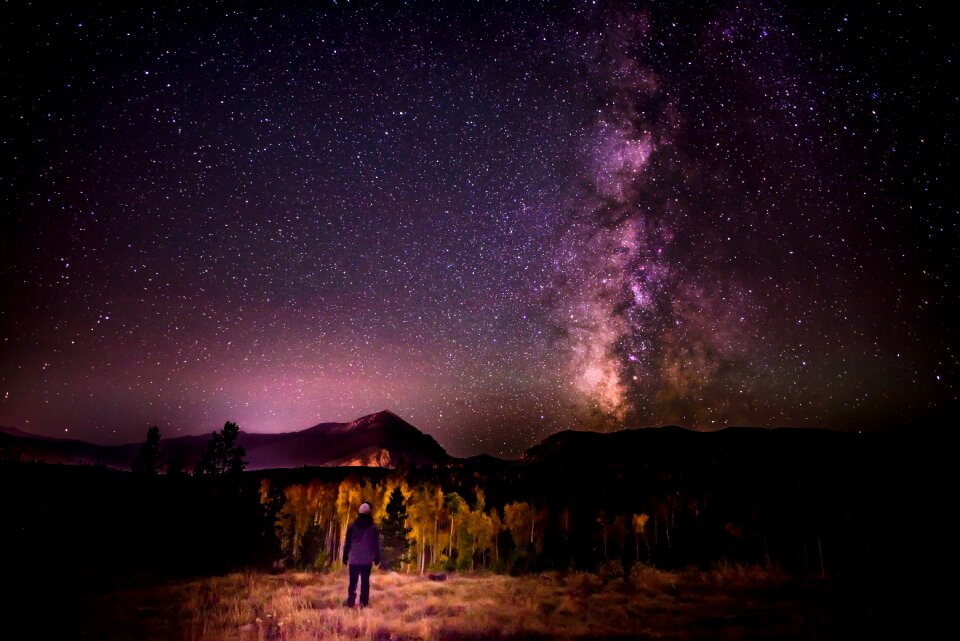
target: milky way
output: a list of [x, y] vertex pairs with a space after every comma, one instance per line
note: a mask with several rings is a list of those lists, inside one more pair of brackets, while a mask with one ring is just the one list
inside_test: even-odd
[[886, 2], [865, 9], [722, 3], [484, 3], [480, 6], [304, 3], [257, 11], [164, 2], [145, 9], [4, 7], [0, 42], [3, 112], [3, 287], [0, 293], [0, 425], [103, 442], [139, 441], [150, 424], [167, 436], [211, 431], [231, 419], [250, 431], [288, 431], [389, 408], [434, 436], [453, 453], [514, 455], [559, 428], [604, 429], [673, 423], [703, 429], [739, 424], [885, 429], [956, 408], [957, 351], [951, 318], [957, 245], [956, 207], [945, 182], [954, 175], [956, 98], [948, 88], [956, 47], [944, 17]]

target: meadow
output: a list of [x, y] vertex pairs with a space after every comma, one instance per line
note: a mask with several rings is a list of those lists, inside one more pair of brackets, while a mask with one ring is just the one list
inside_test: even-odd
[[251, 572], [133, 587], [128, 585], [85, 596], [77, 610], [76, 638], [209, 641], [300, 640], [421, 641], [659, 639], [827, 639], [860, 637], [870, 629], [871, 612], [857, 607], [849, 586], [813, 579], [798, 581], [755, 567], [723, 566], [715, 570], [673, 572], [637, 567], [630, 581], [583, 573], [562, 574], [553, 572], [518, 577], [490, 574], [451, 574], [441, 581], [418, 575], [374, 571], [370, 607], [363, 609], [344, 608], [346, 571], [272, 574]]

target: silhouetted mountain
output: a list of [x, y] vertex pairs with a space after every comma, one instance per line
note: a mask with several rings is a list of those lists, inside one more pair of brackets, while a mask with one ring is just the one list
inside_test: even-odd
[[855, 455], [859, 449], [877, 447], [878, 441], [869, 435], [810, 428], [781, 428], [731, 427], [711, 432], [701, 432], [674, 426], [632, 429], [606, 433], [567, 430], [551, 435], [524, 453], [522, 462], [557, 466], [632, 465], [679, 463], [706, 463], [727, 460], [787, 459], [798, 460], [808, 456], [818, 460]]
[[382, 411], [347, 423], [323, 423], [299, 432], [273, 435], [255, 434], [241, 434], [240, 443], [247, 449], [247, 458], [250, 462], [248, 469], [259, 469], [318, 465], [329, 466], [351, 466], [396, 467], [406, 462], [415, 466], [440, 464], [448, 461], [450, 457], [434, 439], [389, 411]]
[[59, 439], [31, 434], [14, 428], [0, 427], [0, 460], [17, 460], [61, 464], [103, 465], [109, 467], [128, 469], [139, 444], [129, 444], [114, 446], [104, 446], [73, 439]]
[[[654, 466], [742, 462], [855, 460], [882, 447], [890, 447], [892, 439], [823, 429], [731, 427], [713, 432], [700, 432], [673, 426], [633, 429], [604, 433], [569, 430], [553, 434], [531, 448], [517, 461], [507, 461], [483, 454], [463, 459], [452, 459], [436, 441], [391, 412], [383, 411], [345, 423], [322, 423], [301, 431], [273, 434], [240, 432], [239, 442], [245, 449], [249, 470], [322, 466], [361, 466], [394, 468], [406, 463], [418, 466], [456, 462], [471, 468], [495, 469], [507, 466], [538, 464], [561, 468], [584, 468], [610, 466]], [[140, 443], [111, 446], [97, 445], [78, 440], [44, 437], [0, 426], [0, 458], [52, 463], [100, 465], [128, 470]], [[181, 455], [191, 470], [210, 438], [208, 434], [162, 439], [161, 450], [164, 460], [175, 454]]]
[[[391, 412], [382, 411], [347, 423], [323, 423], [301, 431], [275, 434], [240, 432], [239, 443], [245, 450], [249, 470], [311, 466], [351, 466], [396, 467], [404, 463], [419, 466], [445, 463], [451, 458], [436, 441]], [[98, 464], [121, 469], [129, 469], [139, 443], [111, 446], [97, 445], [76, 440], [46, 438], [11, 428], [0, 428], [0, 459], [15, 459], [66, 464]], [[165, 459], [174, 454], [182, 455], [191, 469], [210, 438], [208, 434], [162, 439], [160, 449]]]
[[35, 438], [48, 438], [39, 436], [11, 427], [0, 426], [0, 435], [5, 434], [22, 437]]
[[517, 461], [506, 460], [484, 453], [472, 456], [460, 460], [466, 465], [475, 468], [497, 468], [514, 465]]

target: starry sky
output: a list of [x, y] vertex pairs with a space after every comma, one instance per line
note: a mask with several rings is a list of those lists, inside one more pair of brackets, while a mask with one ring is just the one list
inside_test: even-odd
[[955, 176], [957, 96], [952, 81], [957, 44], [945, 15], [915, 3], [634, 2], [280, 2], [256, 9], [236, 2], [169, 2], [140, 7], [94, 2], [67, 9], [20, 1], [0, 6], [2, 277], [0, 284], [0, 424], [44, 435], [114, 443], [141, 441], [148, 425], [159, 425], [164, 436], [207, 433], [234, 419], [248, 432], [291, 431], [389, 408], [428, 433], [452, 453], [514, 456], [555, 430], [678, 425], [707, 430], [734, 424], [883, 430], [957, 409], [958, 344], [952, 324], [958, 244], [956, 199], [948, 190]]

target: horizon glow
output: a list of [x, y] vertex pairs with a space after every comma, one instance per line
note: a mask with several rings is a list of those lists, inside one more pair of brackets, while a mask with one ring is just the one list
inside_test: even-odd
[[602, 430], [672, 424], [710, 431], [731, 424], [877, 430], [956, 408], [957, 349], [951, 318], [958, 233], [949, 188], [956, 152], [955, 101], [943, 84], [952, 73], [951, 41], [937, 16], [914, 8], [776, 8], [760, 2], [690, 5], [658, 2], [609, 6], [575, 3], [419, 8], [318, 6], [236, 11], [163, 3], [145, 9], [5, 7], [3, 84], [7, 109], [3, 156], [3, 287], [0, 291], [0, 425], [107, 444], [141, 441], [148, 426], [159, 425], [164, 437], [212, 432], [230, 419], [249, 432], [293, 431], [389, 409], [433, 437], [452, 454], [514, 456], [550, 433], [569, 428]]

